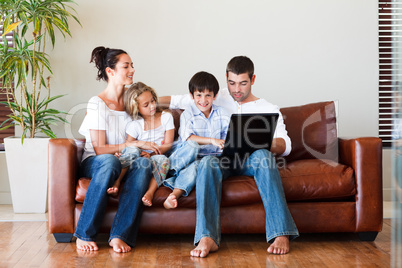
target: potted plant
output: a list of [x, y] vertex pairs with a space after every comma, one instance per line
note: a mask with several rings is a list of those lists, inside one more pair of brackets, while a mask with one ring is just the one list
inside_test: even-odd
[[[35, 212], [42, 213], [46, 211], [47, 187], [47, 153], [48, 139], [56, 137], [50, 126], [60, 123], [68, 123], [62, 116], [65, 112], [51, 108], [47, 105], [64, 95], [50, 96], [50, 77], [52, 71], [48, 55], [46, 51], [50, 46], [54, 48], [56, 41], [56, 33], [57, 29], [64, 37], [67, 35], [71, 36], [68, 19], [72, 19], [80, 23], [71, 5], [76, 2], [69, 0], [3, 0], [0, 4], [0, 14], [3, 25], [3, 37], [8, 33], [13, 32], [14, 46], [10, 48], [5, 37], [2, 45], [0, 42], [0, 77], [8, 100], [2, 103], [12, 110], [8, 119], [0, 125], [0, 131], [16, 124], [20, 126], [22, 134], [20, 138], [5, 138], [6, 155], [13, 206], [15, 212]], [[33, 202], [39, 201], [41, 208], [33, 208]], [[30, 158], [28, 149], [33, 149], [33, 158]], [[39, 197], [28, 197], [40, 191]], [[39, 156], [38, 152], [43, 152], [45, 156]], [[35, 175], [42, 183], [33, 179]], [[33, 167], [26, 166], [33, 162]], [[22, 195], [23, 199], [19, 199], [18, 195]], [[27, 174], [20, 173], [28, 170]], [[17, 190], [23, 193], [17, 194]], [[27, 204], [31, 208], [25, 208]], [[12, 157], [18, 158], [14, 161]]]

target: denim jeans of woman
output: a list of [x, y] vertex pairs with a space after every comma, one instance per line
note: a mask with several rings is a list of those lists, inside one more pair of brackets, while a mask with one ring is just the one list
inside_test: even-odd
[[[112, 186], [119, 175], [121, 171], [121, 164], [118, 158], [113, 155], [106, 154], [89, 157], [82, 162], [80, 171], [82, 176], [91, 178], [91, 180], [85, 198], [81, 213], [74, 236], [84, 241], [95, 241], [104, 216], [109, 196], [107, 193], [107, 189]], [[151, 164], [149, 159], [140, 157], [136, 159], [129, 168], [123, 180], [124, 185], [120, 194], [118, 209], [113, 222], [110, 233], [109, 241], [115, 238], [119, 238], [130, 246], [134, 247], [141, 217], [143, 205], [141, 200], [148, 187], [152, 172]]]
[[243, 175], [254, 176], [266, 213], [266, 238], [268, 242], [279, 236], [289, 235], [291, 240], [296, 238], [299, 234], [293, 219], [288, 209], [279, 172], [277, 168], [274, 156], [268, 150], [257, 150], [246, 160], [233, 168], [222, 168], [221, 161], [217, 158], [213, 156], [207, 156], [202, 159], [199, 165], [196, 186], [197, 213], [196, 228], [194, 242], [196, 246], [203, 237], [212, 238], [219, 247], [221, 239], [220, 209], [222, 186], [222, 180], [234, 174], [239, 175]]

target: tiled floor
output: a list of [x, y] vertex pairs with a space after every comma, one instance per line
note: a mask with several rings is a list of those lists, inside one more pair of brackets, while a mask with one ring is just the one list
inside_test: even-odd
[[[0, 205], [0, 221], [47, 221], [48, 219], [48, 215], [47, 213], [43, 214], [15, 214], [13, 211], [12, 205]], [[383, 207], [384, 214], [384, 218], [391, 218], [392, 216], [392, 202], [384, 202], [384, 209]]]

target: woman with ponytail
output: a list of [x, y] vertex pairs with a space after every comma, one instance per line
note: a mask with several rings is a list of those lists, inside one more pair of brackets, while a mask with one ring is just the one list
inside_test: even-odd
[[[90, 62], [94, 62], [98, 70], [97, 79], [107, 81], [107, 87], [98, 95], [91, 98], [88, 103], [86, 115], [78, 132], [86, 137], [86, 143], [80, 168], [81, 176], [91, 178], [75, 233], [77, 249], [85, 251], [97, 251], [96, 237], [103, 219], [108, 201], [107, 189], [111, 187], [119, 176], [121, 171], [121, 162], [115, 155], [119, 155], [126, 146], [144, 147], [136, 141], [126, 142], [126, 126], [131, 120], [130, 116], [125, 112], [124, 103], [125, 86], [133, 83], [134, 68], [131, 58], [125, 51], [118, 49], [111, 49], [103, 47], [98, 47], [93, 50]], [[134, 248], [142, 211], [142, 203], [141, 199], [147, 190], [152, 174], [152, 169], [149, 159], [141, 157], [136, 159], [129, 168], [123, 179], [124, 183], [120, 193], [118, 209], [110, 231], [109, 244], [115, 252], [127, 252]]]

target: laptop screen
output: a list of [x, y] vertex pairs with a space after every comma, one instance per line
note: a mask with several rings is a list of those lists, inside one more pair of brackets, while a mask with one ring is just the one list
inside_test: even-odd
[[275, 113], [263, 113], [259, 114], [232, 114], [228, 131], [225, 142], [225, 145], [221, 156], [230, 157], [230, 158], [237, 157], [243, 158], [245, 156], [247, 157], [255, 151], [261, 149], [265, 149], [270, 150], [279, 114]]

